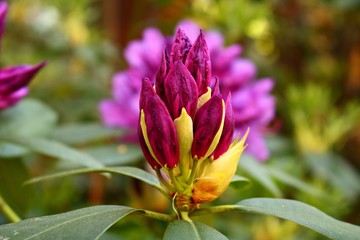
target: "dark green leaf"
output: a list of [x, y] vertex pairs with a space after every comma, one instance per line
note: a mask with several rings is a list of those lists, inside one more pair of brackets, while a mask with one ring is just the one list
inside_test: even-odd
[[65, 213], [49, 216], [39, 217], [26, 220], [15, 223], [3, 225], [0, 226], [0, 236], [4, 239], [18, 240], [31, 239], [41, 240], [74, 239], [80, 240], [97, 239], [110, 227], [118, 221], [133, 212], [142, 211], [128, 207], [107, 205], [109, 206], [97, 206], [85, 208]]
[[239, 163], [240, 168], [247, 173], [251, 177], [263, 186], [276, 197], [281, 197], [282, 193], [274, 182], [267, 170], [264, 166], [248, 155], [243, 155], [240, 160]]
[[21, 159], [9, 159], [1, 162], [0, 173], [0, 194], [17, 214], [20, 215], [24, 214], [27, 211], [29, 204], [31, 192], [28, 186], [24, 186], [22, 185], [25, 180], [28, 179], [29, 175], [27, 170], [24, 164]]
[[299, 179], [284, 172], [276, 168], [268, 167], [267, 168], [268, 171], [272, 177], [279, 180], [283, 183], [298, 189], [306, 193], [322, 198], [329, 198], [330, 196], [324, 192], [319, 189], [312, 186]]
[[158, 180], [154, 175], [139, 168], [133, 167], [111, 167], [107, 168], [90, 168], [75, 170], [67, 171], [50, 175], [34, 178], [26, 182], [28, 184], [56, 178], [69, 176], [86, 173], [97, 172], [105, 172], [119, 174], [135, 178], [148, 184], [152, 186], [162, 192], [166, 195], [168, 195], [164, 189], [161, 186]]
[[239, 190], [246, 186], [250, 183], [250, 180], [249, 179], [242, 176], [236, 175], [234, 175], [230, 183], [230, 187], [235, 188], [233, 189]]
[[29, 99], [25, 99], [19, 103], [19, 104], [0, 113], [0, 120], [1, 124], [0, 129], [0, 135], [5, 135], [9, 134], [31, 136], [42, 136], [47, 135], [54, 126], [57, 120], [57, 116], [55, 112], [51, 109], [42, 103], [38, 101]]
[[[55, 112], [51, 109], [45, 105], [38, 101], [29, 99], [25, 99], [18, 104], [14, 107], [5, 110], [0, 112], [0, 135], [6, 136], [11, 135], [31, 136], [42, 137], [48, 135], [50, 131], [54, 128], [57, 120], [57, 116]], [[25, 148], [4, 142], [0, 142], [0, 156], [7, 157], [15, 157], [20, 156], [28, 152]]]
[[113, 137], [117, 137], [121, 136], [124, 132], [124, 130], [114, 129], [107, 128], [99, 124], [95, 123], [90, 123], [86, 124], [75, 124], [60, 126], [53, 131], [52, 138], [55, 140], [63, 142], [69, 144], [82, 144]]
[[137, 145], [130, 145], [120, 144], [122, 145], [110, 146], [106, 146], [96, 147], [84, 149], [85, 152], [97, 159], [102, 163], [105, 165], [127, 165], [138, 162], [143, 157], [143, 153]]
[[198, 240], [226, 240], [227, 238], [222, 234], [216, 230], [204, 224], [197, 222], [192, 222], [180, 220], [178, 220], [171, 223], [166, 230], [163, 240], [181, 240], [185, 239]]
[[103, 165], [95, 159], [87, 154], [84, 153], [69, 147], [61, 143], [49, 140], [32, 137], [18, 136], [0, 136], [0, 140], [1, 140], [17, 144], [30, 149], [38, 153], [63, 160], [70, 161], [79, 165], [91, 167], [102, 167]]
[[234, 206], [234, 210], [238, 210], [244, 212], [271, 215], [292, 221], [311, 229], [333, 239], [344, 240], [349, 240], [358, 239], [360, 235], [360, 227], [358, 226], [337, 220], [322, 212], [316, 208], [301, 202], [292, 200], [263, 198], [255, 198], [253, 199], [248, 199], [241, 201]]

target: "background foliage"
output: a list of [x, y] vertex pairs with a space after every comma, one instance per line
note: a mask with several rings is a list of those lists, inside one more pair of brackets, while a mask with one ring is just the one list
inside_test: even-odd
[[[216, 29], [223, 33], [228, 44], [239, 43], [245, 48], [243, 55], [256, 63], [259, 69], [258, 76], [271, 76], [276, 83], [274, 93], [277, 99], [277, 116], [267, 131], [267, 141], [271, 151], [271, 158], [262, 165], [247, 156], [241, 159], [238, 173], [249, 178], [250, 182], [240, 180], [239, 191], [230, 188], [215, 204], [228, 204], [252, 197], [281, 197], [299, 200], [314, 206], [337, 219], [360, 225], [360, 120], [360, 3], [355, 0], [290, 1], [272, 0], [247, 0], [231, 1], [201, 0], [189, 1], [181, 0], [127, 1], [105, 0], [57, 1], [49, 0], [12, 0], [10, 6], [0, 60], [2, 66], [20, 63], [35, 63], [47, 59], [48, 65], [31, 84], [30, 97], [13, 108], [0, 114], [0, 193], [23, 218], [59, 213], [98, 204], [111, 204], [165, 211], [169, 208], [164, 198], [153, 189], [139, 181], [116, 175], [111, 177], [97, 173], [55, 179], [34, 184], [22, 185], [24, 181], [37, 176], [78, 168], [85, 164], [90, 167], [130, 165], [144, 167], [144, 160], [137, 146], [121, 143], [119, 139], [126, 129], [107, 129], [101, 124], [97, 107], [100, 100], [111, 95], [110, 78], [117, 71], [126, 67], [122, 53], [129, 40], [140, 37], [143, 28], [154, 26], [171, 35], [178, 21], [187, 18], [194, 20], [205, 29]], [[195, 217], [200, 221], [214, 227], [231, 239], [298, 239], [324, 239], [320, 235], [291, 222], [271, 217], [244, 215], [240, 218], [228, 213], [225, 217]], [[134, 216], [125, 223], [115, 225], [100, 239], [114, 239], [120, 236], [125, 239], [159, 239], [165, 232], [166, 224]], [[0, 214], [0, 223], [7, 223], [6, 219]], [[59, 155], [59, 149], [67, 152], [63, 155]], [[91, 159], [102, 160], [100, 164]], [[136, 231], [140, 226], [144, 231]]]

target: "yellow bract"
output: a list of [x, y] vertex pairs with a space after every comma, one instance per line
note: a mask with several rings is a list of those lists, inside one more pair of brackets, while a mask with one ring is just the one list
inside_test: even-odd
[[237, 139], [233, 142], [228, 150], [222, 155], [219, 158], [205, 166], [204, 171], [202, 171], [201, 176], [198, 176], [194, 185], [193, 194], [193, 198], [196, 203], [201, 203], [210, 202], [214, 200], [222, 194], [227, 188], [231, 180], [235, 173], [237, 168], [238, 162], [242, 153], [246, 146], [244, 144], [248, 134], [249, 130], [248, 130], [239, 142], [239, 139]]
[[193, 138], [193, 123], [191, 118], [186, 111], [185, 108], [182, 108], [181, 115], [176, 119], [174, 121], [175, 126], [177, 134], [179, 146], [180, 155], [179, 164], [182, 174], [187, 177], [188, 174], [190, 169], [189, 169], [192, 165], [191, 146], [192, 148]]
[[208, 101], [211, 97], [211, 88], [209, 87], [207, 87], [207, 92], [202, 95], [198, 98], [197, 109], [198, 109]]

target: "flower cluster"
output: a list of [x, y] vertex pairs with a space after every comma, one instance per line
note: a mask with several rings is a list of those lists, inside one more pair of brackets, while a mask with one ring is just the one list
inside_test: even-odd
[[[256, 73], [256, 66], [250, 61], [244, 58], [238, 57], [241, 53], [242, 49], [239, 45], [232, 45], [224, 48], [224, 41], [222, 35], [215, 31], [210, 31], [203, 33], [206, 37], [211, 57], [212, 78], [210, 83], [213, 85], [217, 76], [220, 80], [219, 87], [222, 93], [226, 96], [230, 91], [232, 95], [231, 102], [233, 107], [235, 122], [235, 134], [244, 134], [249, 126], [251, 130], [247, 139], [248, 146], [247, 151], [258, 159], [263, 160], [267, 159], [269, 154], [263, 136], [263, 131], [273, 118], [275, 105], [275, 99], [269, 94], [274, 84], [271, 79], [266, 78], [255, 81]], [[117, 74], [113, 78], [113, 99], [108, 99], [101, 102], [100, 107], [101, 117], [106, 126], [124, 128], [132, 130], [132, 136], [130, 133], [130, 138], [136, 134], [136, 130], [138, 113], [138, 103], [140, 95], [141, 83], [140, 79], [145, 76], [149, 77], [151, 82], [155, 81], [156, 75], [163, 51], [165, 45], [167, 51], [170, 52], [172, 47], [173, 37], [166, 37], [162, 35], [160, 31], [154, 28], [147, 28], [143, 34], [143, 39], [131, 42], [125, 50], [125, 57], [129, 65], [128, 69]], [[194, 42], [199, 32], [199, 27], [191, 21], [184, 21], [179, 24], [186, 33], [191, 42]]]
[[[27, 85], [36, 74], [46, 63], [41, 63], [33, 66], [29, 65], [19, 65], [15, 66], [7, 67], [0, 69], [0, 111], [5, 109], [15, 104], [20, 100], [27, 95], [28, 92]], [[0, 2], [0, 39], [4, 31], [5, 22], [8, 6], [6, 2]]]
[[245, 136], [241, 140], [237, 139], [233, 141], [234, 125], [234, 117], [231, 104], [231, 95], [227, 94], [225, 102], [220, 92], [218, 78], [213, 86], [210, 85], [212, 77], [210, 56], [204, 35], [202, 31], [193, 44], [185, 34], [183, 30], [179, 28], [169, 57], [165, 49], [154, 83], [147, 78], [143, 78], [139, 104], [140, 108], [140, 117], [138, 121], [138, 136], [141, 148], [148, 162], [157, 173], [160, 180], [176, 197], [178, 207], [182, 209], [185, 205], [188, 210], [196, 208], [198, 204], [212, 201], [222, 194], [228, 186], [237, 168], [237, 163], [244, 148]]

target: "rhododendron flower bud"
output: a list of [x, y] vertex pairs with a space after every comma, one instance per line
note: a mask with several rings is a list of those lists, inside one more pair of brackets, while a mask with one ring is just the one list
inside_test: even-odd
[[[270, 94], [274, 82], [270, 79], [257, 79], [256, 65], [251, 61], [241, 56], [242, 48], [238, 43], [226, 46], [223, 36], [220, 32], [212, 31], [202, 32], [194, 22], [186, 20], [179, 23], [180, 28], [175, 31], [175, 36], [164, 36], [157, 28], [148, 28], [144, 30], [142, 39], [131, 41], [124, 51], [125, 59], [129, 67], [114, 76], [112, 80], [113, 98], [102, 101], [99, 107], [104, 124], [111, 127], [125, 128], [129, 133], [124, 140], [133, 139], [137, 128], [139, 111], [138, 106], [141, 89], [141, 81], [142, 77], [148, 77], [151, 83], [155, 83], [156, 92], [167, 106], [173, 119], [183, 114], [182, 120], [187, 119], [180, 108], [185, 107], [188, 114], [194, 119], [194, 111], [189, 112], [189, 108], [192, 104], [185, 105], [185, 96], [190, 97], [190, 92], [176, 98], [176, 93], [180, 92], [175, 89], [166, 97], [164, 83], [165, 79], [173, 65], [177, 62], [182, 62], [185, 66], [196, 83], [198, 92], [197, 109], [213, 96], [222, 93], [225, 99], [231, 93], [231, 102], [234, 120], [234, 135], [244, 134], [249, 126], [251, 130], [246, 141], [249, 146], [245, 150], [259, 160], [266, 160], [270, 155], [263, 136], [274, 116], [275, 108], [275, 98]], [[226, 147], [218, 147], [212, 155], [215, 159], [221, 155]], [[175, 105], [169, 104], [172, 100], [178, 101]], [[190, 81], [186, 86], [194, 85]], [[227, 125], [225, 119], [224, 129]], [[229, 104], [225, 104], [228, 110]], [[211, 91], [207, 89], [210, 85]]]
[[183, 30], [178, 29], [168, 62], [167, 53], [163, 53], [161, 63], [153, 86], [148, 78], [143, 79], [139, 104], [140, 114], [138, 125], [138, 134], [140, 145], [148, 162], [152, 168], [156, 170], [161, 181], [175, 197], [177, 208], [181, 209], [186, 208], [190, 211], [202, 203], [212, 201], [222, 194], [228, 186], [236, 170], [240, 156], [245, 147], [244, 144], [246, 136], [239, 140], [232, 141], [234, 130], [234, 115], [232, 110], [230, 93], [225, 102], [220, 92], [218, 81], [222, 81], [217, 79], [213, 88], [210, 87], [211, 73], [211, 66], [210, 57], [206, 41], [202, 30], [193, 45], [185, 34]]
[[[22, 65], [7, 67], [0, 69], [0, 111], [5, 109], [15, 104], [27, 95], [28, 91], [27, 86], [32, 79], [42, 67], [44, 67], [46, 63], [41, 63], [33, 66], [31, 65]], [[0, 42], [1, 40], [5, 26], [6, 15], [8, 8], [8, 3], [0, 1]]]
[[[178, 163], [179, 153], [176, 133], [175, 126], [166, 107], [151, 85], [150, 81], [147, 78], [143, 80], [142, 92], [140, 100], [140, 107], [141, 111], [140, 118], [140, 126], [141, 130], [140, 137], [143, 137], [146, 144], [146, 146], [142, 145], [142, 149], [147, 148], [154, 160], [161, 166], [169, 168], [173, 168]], [[152, 166], [153, 159], [150, 162]]]

